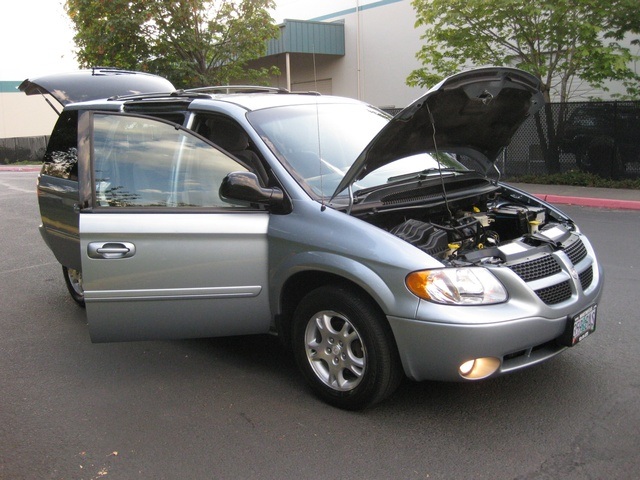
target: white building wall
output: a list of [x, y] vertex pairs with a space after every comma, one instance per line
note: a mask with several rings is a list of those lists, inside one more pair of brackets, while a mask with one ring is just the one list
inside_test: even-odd
[[377, 106], [386, 106], [403, 107], [421, 95], [424, 89], [409, 87], [406, 83], [406, 79], [413, 70], [420, 67], [420, 63], [416, 60], [415, 55], [420, 48], [420, 32], [414, 28], [415, 13], [409, 0], [403, 1], [374, 8], [361, 12], [360, 25], [362, 69], [361, 76], [362, 99]]
[[[360, 99], [377, 106], [392, 107], [403, 107], [419, 96], [423, 90], [406, 86], [406, 79], [411, 71], [421, 66], [414, 56], [420, 47], [420, 31], [414, 28], [415, 16], [410, 0], [393, 0], [371, 1], [339, 0], [316, 2], [308, 0], [281, 2], [273, 16], [278, 23], [286, 19], [331, 21], [343, 21], [345, 25], [345, 57], [316, 56], [316, 77], [323, 80], [331, 79], [332, 92], [323, 92]], [[314, 78], [313, 61], [310, 55], [292, 55], [291, 66], [292, 84], [303, 82], [312, 82]], [[283, 74], [276, 80], [278, 87], [286, 85], [284, 64], [278, 64]]]
[[49, 135], [58, 117], [48, 103], [40, 95], [28, 96], [21, 92], [17, 91], [8, 93], [4, 92], [0, 92], [0, 139], [4, 138], [25, 137]]
[[[381, 107], [404, 107], [423, 93], [424, 89], [413, 88], [406, 85], [406, 79], [413, 70], [422, 67], [415, 57], [422, 45], [420, 38], [425, 29], [415, 29], [415, 13], [410, 0], [279, 0], [273, 16], [278, 24], [285, 19], [330, 21], [345, 21], [345, 56], [339, 61], [316, 60], [317, 78], [331, 79], [332, 92], [320, 92], [357, 98]], [[607, 91], [596, 90], [583, 83], [576, 90], [573, 101], [586, 101], [593, 98], [609, 100], [625, 92], [619, 82], [606, 82]], [[304, 59], [299, 62], [292, 60], [292, 79], [313, 80], [313, 70]], [[632, 46], [630, 37], [623, 43], [630, 47], [634, 54], [640, 55], [640, 46]], [[279, 86], [286, 87], [286, 82], [278, 78]], [[283, 76], [285, 71], [281, 65]]]

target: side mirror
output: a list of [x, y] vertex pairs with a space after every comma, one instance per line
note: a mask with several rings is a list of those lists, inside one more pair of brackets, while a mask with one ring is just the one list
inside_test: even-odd
[[272, 207], [278, 207], [283, 205], [284, 201], [284, 193], [278, 188], [265, 188], [261, 186], [257, 176], [253, 173], [249, 172], [230, 172], [223, 180], [219, 191], [220, 197], [226, 200], [238, 201], [267, 206]]

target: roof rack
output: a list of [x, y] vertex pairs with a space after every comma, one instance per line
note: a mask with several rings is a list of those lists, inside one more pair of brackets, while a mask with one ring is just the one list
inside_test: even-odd
[[172, 92], [159, 92], [141, 93], [108, 97], [108, 100], [132, 100], [136, 101], [141, 100], [166, 99], [186, 99], [207, 98], [211, 98], [210, 95], [204, 93], [188, 91], [179, 89]]
[[188, 89], [183, 91], [188, 92], [218, 94], [245, 93], [270, 93], [285, 94], [290, 93], [289, 90], [283, 88], [262, 86], [240, 85], [227, 85], [223, 86], [210, 86]]
[[94, 66], [90, 68], [92, 75], [104, 74], [106, 73], [115, 74], [148, 74], [148, 72], [143, 72], [124, 69], [108, 66]]
[[143, 93], [115, 96], [109, 97], [108, 100], [113, 101], [117, 100], [121, 101], [125, 100], [134, 101], [161, 99], [166, 100], [170, 99], [181, 100], [192, 100], [200, 98], [211, 98], [211, 95], [220, 94], [243, 93], [263, 93], [286, 94], [294, 93], [300, 95], [321, 95], [320, 93], [311, 91], [307, 92], [291, 92], [284, 88], [260, 86], [233, 85], [227, 86], [216, 86], [202, 87], [190, 89], [179, 89], [172, 92], [159, 92]]

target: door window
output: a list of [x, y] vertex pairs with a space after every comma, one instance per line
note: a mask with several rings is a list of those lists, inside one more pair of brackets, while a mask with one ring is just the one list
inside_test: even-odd
[[244, 166], [188, 131], [160, 120], [141, 116], [101, 113], [94, 113], [93, 154], [95, 201], [96, 207], [177, 207], [205, 207], [239, 209], [244, 207], [224, 201], [219, 194], [219, 188], [226, 175], [231, 172], [248, 170]]
[[77, 180], [78, 176], [77, 135], [78, 111], [70, 110], [72, 111], [63, 111], [59, 117], [54, 128], [44, 156], [44, 165], [43, 174], [70, 180]]

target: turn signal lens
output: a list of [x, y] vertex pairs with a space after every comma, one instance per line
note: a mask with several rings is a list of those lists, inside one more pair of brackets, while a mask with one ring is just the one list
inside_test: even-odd
[[414, 272], [408, 275], [406, 279], [406, 285], [411, 292], [420, 298], [437, 303], [456, 305], [480, 305], [500, 303], [506, 301], [508, 297], [505, 289], [495, 276], [485, 268], [473, 267], [466, 267], [462, 268], [447, 268]]

